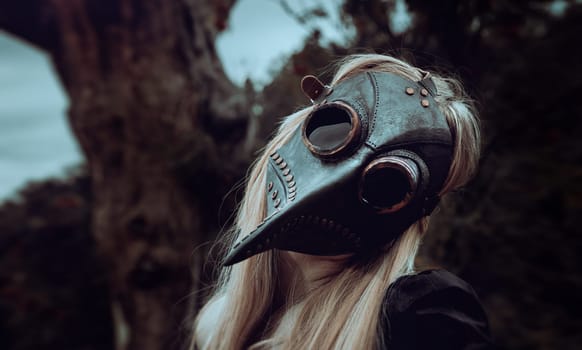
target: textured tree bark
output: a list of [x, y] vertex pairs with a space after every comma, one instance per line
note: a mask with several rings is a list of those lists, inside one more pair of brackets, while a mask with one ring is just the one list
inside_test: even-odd
[[93, 183], [94, 202], [92, 230], [109, 269], [116, 349], [176, 349], [184, 342], [184, 318], [197, 301], [188, 297], [199, 281], [198, 268], [203, 260], [203, 252], [195, 248], [217, 231], [216, 209], [218, 198], [246, 166], [247, 157], [232, 150], [244, 143], [247, 115], [244, 94], [226, 79], [214, 49], [214, 37], [223, 28], [233, 1], [163, 0], [138, 1], [124, 0], [26, 0], [17, 2], [0, 1], [0, 27], [48, 51], [52, 58], [71, 102], [69, 113], [70, 123], [87, 159]]

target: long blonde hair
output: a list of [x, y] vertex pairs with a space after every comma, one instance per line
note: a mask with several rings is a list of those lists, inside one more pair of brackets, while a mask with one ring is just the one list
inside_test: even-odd
[[[268, 339], [261, 341], [262, 345], [276, 344], [284, 349], [367, 349], [378, 348], [384, 341], [379, 322], [385, 294], [390, 284], [400, 277], [413, 272], [413, 264], [422, 235], [427, 230], [428, 220], [425, 216], [414, 224], [391, 246], [386, 248], [386, 253], [365, 266], [345, 266], [339, 274], [323, 286], [309, 293], [302, 301], [284, 339]], [[273, 305], [288, 293], [279, 287], [278, 278], [279, 261], [277, 252], [272, 250], [255, 256], [222, 270], [214, 294], [200, 312], [196, 322], [194, 340], [206, 339], [196, 345], [203, 349], [240, 349], [251, 346], [251, 342], [261, 339], [260, 335], [273, 311]], [[467, 97], [458, 81], [431, 73], [439, 94], [435, 99], [446, 118], [454, 139], [454, 153], [449, 173], [441, 191], [442, 195], [465, 184], [475, 171], [479, 159], [480, 139], [479, 125], [472, 102]], [[285, 143], [310, 112], [310, 106], [285, 118], [274, 137], [267, 145], [252, 167], [234, 227], [224, 240], [227, 246], [245, 236], [257, 226], [266, 214], [265, 180], [268, 155]], [[403, 61], [390, 56], [374, 54], [348, 56], [342, 60], [330, 85], [334, 85], [343, 80], [364, 71], [391, 72], [415, 81], [421, 80], [425, 72]]]

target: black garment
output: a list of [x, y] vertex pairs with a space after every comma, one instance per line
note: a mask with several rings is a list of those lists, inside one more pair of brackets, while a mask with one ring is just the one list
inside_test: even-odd
[[430, 270], [413, 275], [401, 277], [391, 285], [386, 295], [383, 311], [382, 324], [384, 328], [385, 348], [391, 350], [435, 349], [458, 350], [486, 350], [495, 349], [490, 334], [487, 318], [483, 309], [474, 291], [469, 284], [445, 270]]

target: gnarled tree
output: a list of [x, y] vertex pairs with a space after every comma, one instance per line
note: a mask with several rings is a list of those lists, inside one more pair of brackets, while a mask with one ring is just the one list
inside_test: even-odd
[[117, 349], [171, 349], [183, 343], [178, 330], [195, 299], [183, 303], [200, 279], [191, 266], [201, 264], [203, 251], [193, 249], [217, 231], [216, 211], [220, 197], [247, 166], [245, 154], [231, 150], [245, 143], [247, 120], [246, 96], [226, 78], [214, 48], [215, 36], [222, 30], [234, 0], [215, 1], [183, 0], [166, 1], [92, 0], [25, 0], [17, 2], [2, 0], [0, 4], [0, 28], [41, 48], [49, 54], [70, 100], [69, 121], [86, 157], [91, 175], [93, 196], [92, 231], [109, 272], [112, 311]]

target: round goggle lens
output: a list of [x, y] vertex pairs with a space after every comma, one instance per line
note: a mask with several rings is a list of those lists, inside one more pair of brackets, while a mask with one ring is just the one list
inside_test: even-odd
[[355, 111], [350, 107], [341, 103], [335, 102], [323, 106], [313, 112], [306, 121], [304, 127], [304, 140], [311, 151], [320, 156], [331, 156], [336, 154], [348, 146], [359, 134], [359, 120]]
[[361, 200], [383, 213], [389, 213], [397, 211], [406, 206], [414, 196], [418, 186], [419, 176], [419, 170], [415, 163], [410, 159], [394, 156], [387, 156], [374, 161], [364, 170], [360, 191]]
[[352, 126], [349, 113], [341, 108], [333, 107], [317, 110], [313, 115], [310, 120], [306, 130], [306, 135], [310, 143], [323, 151], [330, 151], [342, 145], [346, 140], [352, 128]]

